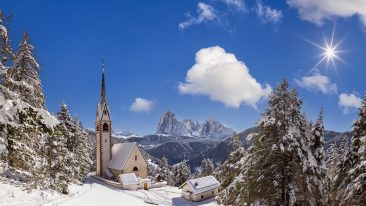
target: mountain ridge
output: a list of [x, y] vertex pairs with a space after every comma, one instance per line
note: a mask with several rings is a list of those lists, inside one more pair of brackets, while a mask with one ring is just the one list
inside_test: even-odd
[[204, 122], [200, 122], [189, 119], [184, 119], [181, 121], [178, 120], [173, 112], [167, 110], [161, 117], [158, 125], [155, 134], [162, 134], [176, 136], [186, 136], [206, 138], [220, 139], [224, 139], [231, 136], [235, 131], [231, 128], [228, 127], [222, 123], [216, 120], [212, 119], [207, 120]]

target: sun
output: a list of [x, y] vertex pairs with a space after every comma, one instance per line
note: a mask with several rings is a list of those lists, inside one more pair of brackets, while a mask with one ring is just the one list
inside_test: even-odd
[[322, 51], [320, 55], [320, 59], [314, 66], [311, 70], [317, 70], [319, 65], [323, 63], [324, 62], [326, 62], [326, 66], [328, 70], [330, 67], [330, 62], [331, 64], [333, 69], [336, 71], [336, 60], [344, 62], [339, 55], [341, 52], [339, 49], [339, 47], [342, 42], [343, 41], [339, 41], [335, 43], [334, 39], [334, 35], [335, 31], [334, 28], [331, 37], [326, 40], [325, 41], [324, 46], [317, 44], [311, 41], [308, 41], [308, 42], [317, 47]]
[[328, 46], [327, 46], [323, 55], [327, 57], [328, 60], [332, 59], [336, 57], [336, 48]]

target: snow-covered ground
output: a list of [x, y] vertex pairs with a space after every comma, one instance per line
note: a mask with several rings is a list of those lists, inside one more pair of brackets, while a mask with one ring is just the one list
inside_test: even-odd
[[187, 201], [180, 197], [180, 190], [176, 187], [164, 187], [151, 189], [147, 191], [143, 190], [135, 191], [128, 191], [115, 188], [89, 176], [86, 180], [84, 185], [80, 186], [74, 185], [70, 187], [70, 195], [63, 195], [46, 191], [36, 190], [29, 193], [27, 191], [23, 191], [20, 187], [16, 187], [8, 184], [0, 183], [0, 206], [11, 205], [51, 205], [74, 206], [89, 205], [87, 206], [96, 205], [127, 205], [136, 206], [157, 205], [166, 206], [170, 205], [179, 206], [213, 206], [217, 205], [213, 198], [202, 202], [195, 203]]

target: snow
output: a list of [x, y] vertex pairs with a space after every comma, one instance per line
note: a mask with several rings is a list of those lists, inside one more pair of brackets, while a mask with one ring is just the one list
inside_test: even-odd
[[0, 183], [0, 206], [19, 205], [35, 206], [41, 205], [70, 206], [93, 205], [123, 205], [144, 206], [153, 205], [168, 206], [172, 205], [177, 206], [216, 206], [217, 204], [213, 198], [200, 202], [189, 202], [181, 197], [181, 190], [176, 187], [171, 187], [169, 186], [160, 188], [156, 188], [148, 190], [128, 191], [113, 187], [106, 184], [101, 181], [88, 176], [85, 182], [82, 186], [74, 185], [70, 186], [70, 195], [62, 195], [58, 193], [49, 191], [35, 190], [31, 192], [24, 191], [19, 187], [7, 184]]
[[[0, 102], [0, 122], [2, 123], [9, 124], [13, 126], [17, 126], [16, 121], [17, 113], [18, 111], [22, 111], [23, 109], [33, 107], [26, 103], [20, 100], [3, 100], [1, 101]], [[60, 123], [59, 122], [59, 121], [47, 111], [42, 109], [34, 108], [42, 118], [44, 120], [42, 120], [44, 124], [50, 127], [53, 127]]]

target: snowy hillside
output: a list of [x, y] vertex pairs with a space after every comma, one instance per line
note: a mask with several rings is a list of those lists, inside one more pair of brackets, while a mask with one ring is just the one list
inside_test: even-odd
[[173, 112], [167, 111], [169, 112], [164, 113], [161, 118], [157, 128], [156, 134], [165, 134], [179, 136], [207, 137], [212, 138], [218, 139], [222, 139], [226, 138], [230, 136], [234, 133], [234, 130], [230, 128], [215, 120], [208, 120], [202, 123], [189, 119], [185, 119], [181, 121], [177, 120]]
[[103, 183], [102, 182], [91, 177], [88, 177], [83, 186], [72, 185], [70, 188], [70, 195], [62, 195], [58, 193], [54, 193], [47, 191], [35, 190], [30, 193], [23, 191], [18, 187], [7, 184], [0, 183], [0, 206], [15, 205], [64, 205], [68, 206], [89, 205], [114, 205], [117, 203], [123, 203], [123, 205], [143, 206], [148, 205], [157, 205], [166, 206], [170, 205], [179, 206], [197, 205], [206, 206], [212, 206], [217, 205], [214, 199], [210, 199], [202, 202], [197, 203], [189, 202], [180, 197], [181, 190], [176, 187], [166, 187], [151, 189], [147, 191], [143, 190], [135, 191], [128, 191], [114, 188]]

